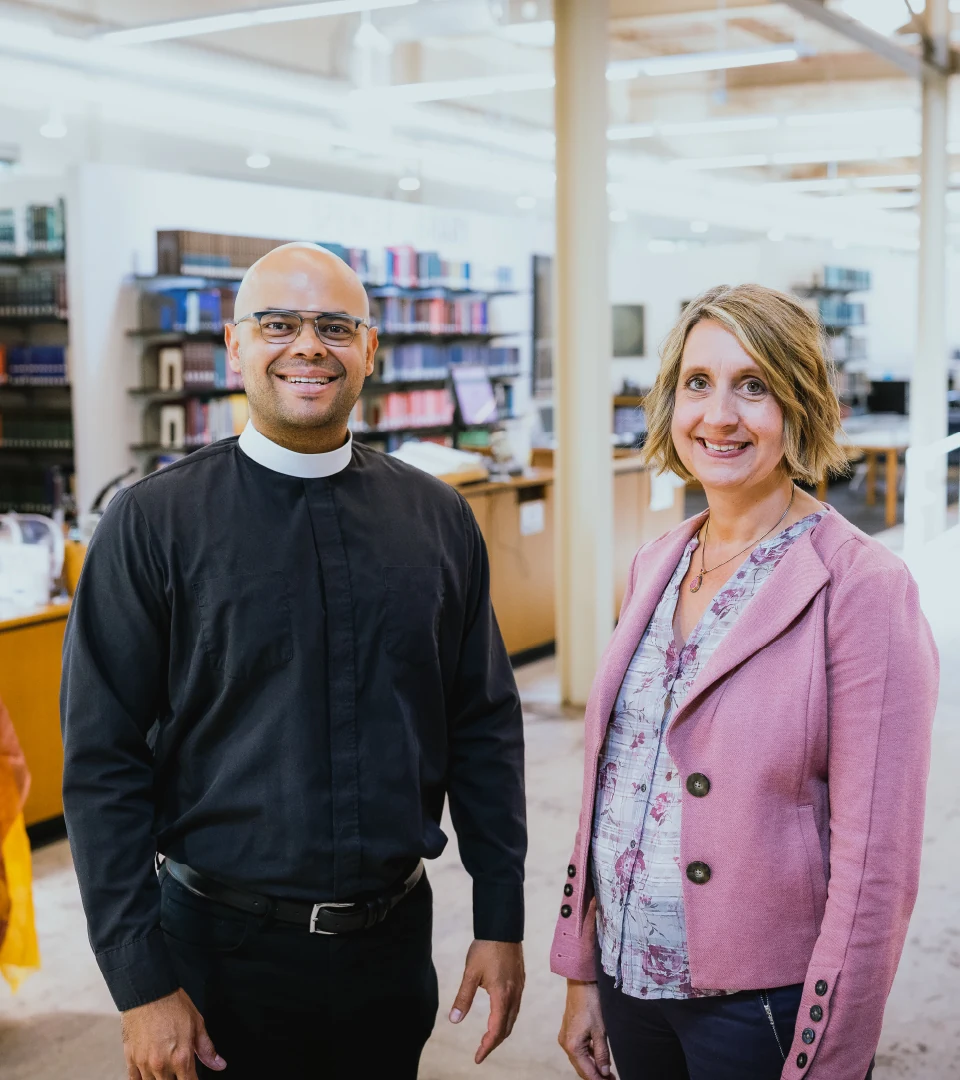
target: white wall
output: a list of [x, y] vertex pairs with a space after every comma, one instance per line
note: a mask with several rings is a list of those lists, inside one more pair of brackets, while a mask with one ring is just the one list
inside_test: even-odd
[[[140, 441], [139, 408], [126, 391], [139, 380], [138, 346], [124, 332], [136, 325], [136, 293], [130, 275], [156, 271], [156, 231], [162, 229], [186, 229], [277, 238], [304, 238], [369, 248], [403, 243], [482, 266], [511, 265], [518, 289], [529, 289], [531, 254], [550, 243], [549, 232], [534, 219], [505, 218], [353, 196], [123, 168], [87, 163], [73, 173], [67, 198], [68, 269], [71, 298], [71, 338], [74, 374], [74, 414], [78, 497], [84, 510], [100, 486], [135, 462], [127, 446]], [[517, 343], [528, 353], [531, 303], [528, 293], [498, 301], [493, 316], [497, 329], [521, 331]], [[527, 380], [518, 380], [519, 391]]]

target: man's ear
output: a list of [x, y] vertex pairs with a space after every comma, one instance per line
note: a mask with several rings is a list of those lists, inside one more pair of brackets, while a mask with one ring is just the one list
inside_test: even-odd
[[368, 378], [372, 375], [375, 367], [375, 358], [378, 346], [378, 332], [376, 327], [371, 327], [368, 331], [367, 349], [365, 374]]
[[241, 373], [242, 369], [241, 365], [240, 354], [239, 337], [236, 325], [232, 324], [227, 324], [224, 328], [226, 350], [228, 359], [232, 370], [237, 373]]

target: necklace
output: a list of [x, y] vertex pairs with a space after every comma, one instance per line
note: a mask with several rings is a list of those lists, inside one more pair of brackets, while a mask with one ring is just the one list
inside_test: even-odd
[[702, 585], [705, 574], [709, 573], [727, 564], [754, 547], [779, 526], [786, 517], [790, 510], [793, 502], [796, 490], [796, 485], [792, 485], [791, 497], [787, 507], [776, 524], [758, 539], [730, 558], [711, 568], [705, 568], [705, 551], [709, 525], [709, 515], [705, 524], [703, 544], [701, 550], [701, 569], [699, 573], [689, 586], [690, 591], [694, 593], [698, 592]]

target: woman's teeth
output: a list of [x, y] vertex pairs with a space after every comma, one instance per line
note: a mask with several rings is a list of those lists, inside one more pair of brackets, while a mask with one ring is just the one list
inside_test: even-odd
[[702, 440], [703, 444], [709, 449], [713, 451], [722, 453], [731, 452], [741, 449], [747, 445], [746, 443], [728, 444], [718, 444], [712, 443], [706, 440]]

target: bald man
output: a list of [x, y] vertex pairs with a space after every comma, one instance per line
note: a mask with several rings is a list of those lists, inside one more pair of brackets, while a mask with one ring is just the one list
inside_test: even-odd
[[473, 940], [450, 1019], [459, 1023], [481, 986], [490, 996], [490, 1019], [475, 1059], [479, 1063], [511, 1032], [522, 993], [523, 865], [526, 846], [521, 715], [513, 676], [491, 607], [485, 546], [467, 503], [451, 486], [352, 441], [347, 422], [373, 364], [378, 340], [362, 284], [342, 260], [312, 244], [280, 246], [252, 267], [241, 285], [226, 339], [230, 363], [243, 377], [252, 419], [240, 437], [215, 443], [140, 481], [111, 501], [90, 546], [67, 628], [61, 700], [65, 755], [64, 806], [91, 942], [107, 984], [120, 1010], [129, 1080], [193, 1080], [226, 1072], [231, 1079], [414, 1078], [439, 1005], [431, 952], [432, 898], [422, 864], [444, 850], [441, 811], [448, 796], [463, 863], [473, 879]]

